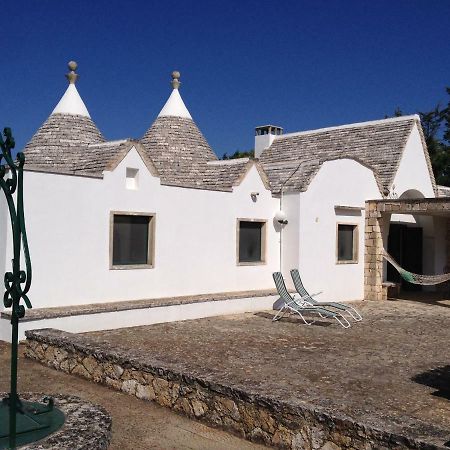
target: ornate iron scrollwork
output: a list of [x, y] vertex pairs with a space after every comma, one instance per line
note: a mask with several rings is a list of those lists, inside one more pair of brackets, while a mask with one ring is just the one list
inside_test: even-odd
[[[20, 400], [17, 390], [18, 334], [19, 320], [25, 316], [26, 308], [33, 308], [27, 294], [31, 286], [32, 270], [25, 225], [23, 194], [23, 169], [25, 162], [25, 155], [20, 151], [14, 160], [12, 154], [15, 144], [10, 128], [5, 128], [3, 133], [0, 137], [0, 186], [5, 195], [10, 217], [13, 253], [12, 264], [12, 270], [5, 273], [4, 282], [6, 290], [3, 299], [6, 308], [12, 308], [11, 319], [12, 330], [10, 391], [9, 395], [0, 402], [0, 448], [14, 449], [17, 445], [21, 445], [41, 439], [60, 428], [64, 422], [64, 415], [58, 408], [54, 407], [53, 399], [47, 397], [40, 403], [25, 401]], [[25, 270], [21, 269], [22, 256], [25, 263]], [[18, 415], [27, 416], [18, 421]]]
[[[21, 303], [21, 299], [29, 309], [32, 305], [27, 295], [31, 285], [32, 271], [25, 226], [23, 198], [23, 168], [25, 161], [25, 155], [21, 152], [17, 154], [16, 160], [13, 159], [12, 154], [15, 144], [10, 128], [5, 128], [3, 133], [4, 137], [0, 134], [0, 186], [5, 195], [10, 217], [13, 249], [12, 271], [7, 271], [4, 276], [5, 291], [3, 299], [6, 308], [12, 307], [11, 319], [12, 331], [11, 354], [11, 376], [9, 397], [2, 401], [7, 405], [9, 410], [9, 440], [11, 446], [15, 446], [17, 429], [16, 418], [18, 412], [24, 414], [23, 405], [17, 393], [18, 328], [19, 319], [25, 316], [25, 307]], [[22, 247], [25, 264], [25, 270], [21, 270], [21, 261]]]
[[[28, 246], [25, 224], [23, 198], [23, 168], [25, 161], [25, 155], [21, 152], [18, 153], [15, 162], [11, 152], [15, 145], [10, 128], [4, 128], [4, 134], [5, 140], [0, 134], [0, 145], [1, 149], [0, 160], [0, 185], [5, 195], [9, 211], [11, 221], [13, 248], [12, 271], [5, 273], [4, 281], [6, 290], [4, 296], [4, 304], [7, 308], [12, 307], [12, 321], [15, 317], [22, 318], [25, 314], [25, 307], [19, 303], [22, 299], [28, 308], [33, 308], [27, 294], [30, 288], [32, 275], [31, 263]], [[25, 263], [25, 270], [21, 270], [20, 266], [21, 258], [21, 252], [22, 246]], [[16, 194], [16, 198], [17, 208], [14, 201], [14, 194]]]

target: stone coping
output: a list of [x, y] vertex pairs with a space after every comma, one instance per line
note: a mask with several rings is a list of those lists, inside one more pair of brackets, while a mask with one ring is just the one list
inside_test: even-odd
[[[39, 308], [27, 310], [25, 317], [19, 321], [24, 322], [73, 316], [104, 313], [131, 310], [152, 308], [206, 302], [230, 300], [245, 298], [267, 297], [277, 295], [276, 290], [253, 290], [251, 291], [242, 291], [206, 294], [187, 296], [166, 297], [149, 299], [132, 300], [101, 303], [76, 305], [64, 307]], [[10, 320], [11, 314], [9, 311], [1, 312], [1, 318]]]
[[[304, 399], [291, 396], [283, 400], [259, 391], [257, 386], [235, 387], [230, 380], [217, 382], [212, 374], [205, 373], [192, 368], [186, 363], [164, 363], [146, 353], [138, 355], [132, 351], [126, 351], [104, 342], [100, 344], [87, 335], [69, 333], [53, 329], [26, 331], [27, 347], [26, 356], [57, 369], [84, 377], [146, 400], [153, 400], [163, 406], [172, 408], [179, 412], [236, 433], [248, 439], [283, 448], [314, 450], [333, 450], [344, 449], [361, 450], [387, 448], [403, 449], [446, 450], [439, 442], [444, 442], [448, 439], [446, 431], [424, 423], [387, 423], [375, 425], [363, 417], [353, 417], [338, 409], [324, 406], [318, 397], [313, 404]], [[405, 425], [409, 432], [405, 436]]]
[[[21, 446], [20, 449], [25, 450], [79, 450], [83, 449], [96, 450], [106, 450], [109, 446], [112, 435], [111, 429], [112, 425], [112, 419], [108, 412], [102, 407], [91, 403], [74, 396], [64, 395], [53, 396], [56, 405], [65, 415], [65, 423], [61, 429], [39, 441]], [[27, 393], [21, 393], [20, 397], [24, 400], [36, 402], [41, 402], [45, 394]], [[0, 398], [6, 397], [6, 393], [0, 393]]]
[[366, 202], [381, 204], [391, 203], [394, 204], [401, 204], [432, 203], [449, 203], [450, 201], [448, 197], [428, 197], [424, 198], [420, 198], [414, 199], [415, 198], [393, 199], [375, 199], [367, 200]]

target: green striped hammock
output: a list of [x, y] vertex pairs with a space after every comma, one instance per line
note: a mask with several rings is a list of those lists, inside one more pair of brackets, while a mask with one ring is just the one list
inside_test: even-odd
[[437, 275], [426, 275], [416, 274], [408, 271], [401, 267], [389, 253], [383, 248], [382, 253], [383, 258], [387, 260], [399, 273], [402, 278], [407, 281], [413, 284], [424, 285], [434, 285], [438, 284], [443, 283], [450, 280], [450, 273], [443, 274]]

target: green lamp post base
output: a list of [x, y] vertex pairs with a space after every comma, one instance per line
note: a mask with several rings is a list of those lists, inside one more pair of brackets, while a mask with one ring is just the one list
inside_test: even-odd
[[16, 413], [16, 436], [11, 439], [9, 427], [10, 415], [10, 410], [9, 399], [5, 398], [0, 404], [0, 449], [9, 449], [18, 447], [33, 442], [40, 440], [61, 428], [65, 420], [64, 412], [53, 406], [53, 400], [48, 398], [48, 404], [39, 403], [35, 402], [21, 401]]

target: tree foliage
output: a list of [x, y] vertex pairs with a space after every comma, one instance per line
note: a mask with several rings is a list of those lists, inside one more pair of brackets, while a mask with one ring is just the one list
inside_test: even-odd
[[235, 159], [242, 158], [254, 158], [254, 150], [252, 149], [253, 150], [244, 151], [236, 150], [232, 155], [228, 156], [227, 153], [224, 153], [224, 155], [222, 157], [223, 160]]

